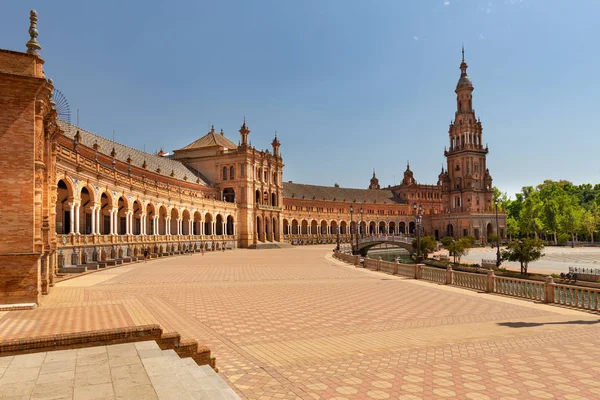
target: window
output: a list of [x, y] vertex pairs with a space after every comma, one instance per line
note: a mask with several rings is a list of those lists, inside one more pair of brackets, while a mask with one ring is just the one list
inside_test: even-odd
[[234, 166], [231, 166], [230, 169], [230, 178], [232, 181], [235, 177], [235, 170]]
[[223, 167], [223, 171], [222, 178], [224, 181], [228, 179], [227, 178], [228, 171], [227, 167]]

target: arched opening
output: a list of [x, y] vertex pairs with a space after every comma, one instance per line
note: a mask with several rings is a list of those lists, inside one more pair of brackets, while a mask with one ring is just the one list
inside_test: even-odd
[[393, 235], [394, 234], [396, 233], [396, 223], [392, 221], [392, 222], [389, 223], [389, 228], [388, 233]]
[[174, 206], [171, 210], [170, 217], [170, 222], [169, 226], [170, 230], [170, 235], [179, 235], [179, 232], [180, 233], [178, 228], [180, 215], [179, 210], [175, 207]]
[[308, 221], [306, 220], [302, 220], [301, 227], [301, 234], [305, 235], [308, 234]]
[[190, 235], [190, 220], [191, 218], [189, 210], [185, 209], [182, 214], [182, 234], [185, 235]]
[[401, 234], [405, 234], [406, 232], [406, 226], [405, 222], [400, 222], [399, 225], [399, 231]]
[[273, 241], [278, 241], [278, 227], [279, 229], [278, 219], [275, 217], [273, 217], [272, 220], [273, 239]]
[[265, 240], [270, 242], [272, 234], [272, 229], [269, 216], [264, 218], [265, 232]]
[[159, 209], [159, 218], [158, 222], [159, 226], [159, 235], [166, 235], [167, 233], [166, 229], [167, 223], [168, 212], [165, 206], [161, 206]]
[[132, 234], [137, 235], [139, 235], [143, 232], [141, 231], [142, 227], [141, 219], [142, 213], [142, 207], [141, 203], [137, 200], [135, 200], [133, 204], [132, 228]]
[[312, 220], [311, 223], [311, 228], [310, 233], [313, 234], [313, 235], [318, 233], [318, 224], [316, 220]]
[[415, 235], [416, 227], [415, 223], [414, 221], [410, 221], [412, 222], [409, 222], [409, 234], [413, 235], [414, 233]]
[[264, 191], [263, 196], [263, 204], [265, 205], [269, 205], [269, 196], [267, 191]]
[[229, 235], [234, 235], [234, 219], [230, 214], [227, 218], [226, 223], [226, 234]]
[[213, 220], [213, 216], [209, 213], [208, 212], [205, 216], [204, 225], [204, 231], [205, 235], [214, 235], [213, 228], [212, 230]]
[[287, 219], [284, 219], [283, 222], [283, 229], [284, 235], [290, 234], [291, 233], [289, 227], [290, 229], [289, 224]]
[[327, 235], [328, 233], [328, 225], [326, 220], [322, 220], [321, 222], [320, 229], [320, 234], [323, 235]]
[[256, 190], [255, 195], [255, 202], [257, 205], [261, 204], [261, 197], [260, 190]]
[[66, 234], [71, 233], [70, 227], [71, 223], [71, 214], [69, 203], [68, 205], [69, 199], [73, 199], [73, 192], [70, 186], [62, 179], [58, 181], [57, 188], [56, 215], [56, 234]]
[[386, 223], [382, 221], [379, 224], [379, 234], [386, 234], [388, 233], [386, 227]]
[[85, 186], [81, 188], [80, 197], [80, 203], [78, 219], [79, 219], [79, 233], [88, 235], [92, 234], [92, 215], [94, 203], [94, 199], [93, 192]]
[[454, 229], [452, 224], [448, 224], [447, 227], [446, 232], [446, 236], [450, 237], [454, 237]]
[[377, 226], [375, 222], [373, 221], [372, 220], [369, 224], [369, 234], [372, 235], [377, 233]]
[[367, 225], [366, 221], [361, 221], [359, 225], [358, 226], [359, 230], [358, 233], [361, 237], [362, 236], [366, 235], [367, 231]]
[[155, 235], [154, 222], [156, 214], [155, 206], [151, 203], [148, 203], [146, 207], [146, 221], [145, 225], [146, 231], [146, 235]]
[[101, 205], [100, 216], [101, 228], [100, 230], [101, 234], [107, 235], [111, 233], [111, 220], [110, 213], [113, 207], [113, 201], [105, 191], [100, 198]]
[[228, 171], [227, 167], [223, 167], [222, 172], [222, 179], [223, 181], [227, 180], [228, 175]]
[[345, 235], [348, 234], [347, 227], [347, 223], [346, 221], [342, 221], [340, 224], [340, 233]]
[[223, 224], [224, 220], [222, 215], [220, 214], [218, 214], [216, 218], [216, 227], [215, 232], [216, 230], [216, 235], [223, 235], [224, 233], [223, 228]]
[[230, 170], [230, 180], [234, 180], [235, 176], [235, 170], [234, 166], [231, 166], [229, 170]]
[[339, 227], [337, 222], [336, 221], [332, 221], [331, 224], [331, 234], [338, 234], [339, 232]]
[[124, 197], [120, 196], [118, 200], [118, 209], [117, 213], [118, 217], [117, 226], [119, 235], [125, 235], [127, 231], [127, 214], [129, 207], [127, 202]]
[[201, 226], [202, 220], [201, 213], [197, 210], [194, 214], [194, 219], [192, 227], [193, 229], [192, 235], [200, 235], [201, 233]]
[[223, 200], [226, 202], [234, 203], [235, 201], [235, 192], [233, 188], [225, 188], [223, 191]]
[[256, 232], [257, 240], [260, 241], [264, 241], [262, 226], [262, 221], [260, 216], [257, 216], [256, 223]]
[[299, 229], [299, 224], [297, 220], [295, 219], [293, 220], [292, 221], [292, 225], [291, 234], [296, 234], [294, 235], [300, 234]]
[[486, 238], [489, 242], [491, 236], [495, 234], [493, 226], [491, 223], [488, 223], [486, 228], [487, 232]]
[[277, 206], [277, 198], [276, 193], [271, 193], [271, 205], [273, 206]]

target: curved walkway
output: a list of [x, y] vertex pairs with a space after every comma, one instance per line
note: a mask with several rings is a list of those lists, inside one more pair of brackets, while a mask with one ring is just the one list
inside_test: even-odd
[[268, 250], [240, 250], [170, 258], [100, 272], [60, 283], [37, 310], [0, 312], [0, 328], [3, 338], [29, 337], [57, 333], [157, 323], [167, 331], [177, 331], [185, 338], [192, 338], [210, 347], [223, 377], [244, 397], [252, 399], [362, 398], [367, 399], [498, 398], [598, 398], [600, 394], [600, 323], [600, 318], [593, 314], [391, 276], [351, 267], [332, 259], [330, 245]]

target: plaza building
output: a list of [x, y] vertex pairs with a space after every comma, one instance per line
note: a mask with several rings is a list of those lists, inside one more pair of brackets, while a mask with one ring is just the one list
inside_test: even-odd
[[484, 243], [493, 232], [505, 236], [505, 213], [499, 213], [497, 225], [494, 209], [492, 179], [486, 165], [487, 148], [482, 145], [482, 127], [472, 108], [473, 86], [467, 75], [467, 65], [463, 58], [457, 89], [457, 111], [449, 129], [449, 147], [443, 152], [448, 162], [434, 185], [418, 185], [408, 164], [401, 185], [382, 188], [374, 172], [367, 189], [328, 187], [285, 182], [279, 140], [275, 134], [270, 149], [259, 150], [249, 145], [250, 130], [245, 120], [241, 125], [238, 144], [213, 128], [194, 142], [169, 154], [162, 152], [152, 154], [120, 144], [58, 118], [53, 82], [45, 76], [37, 28], [37, 13], [31, 11], [29, 37], [25, 52], [0, 49], [0, 266], [0, 304], [37, 303], [40, 295], [48, 293], [60, 268], [99, 267], [137, 260], [147, 251], [153, 258], [190, 251], [284, 246], [292, 244], [349, 243], [353, 234], [415, 234], [417, 213], [422, 215], [422, 234], [436, 237], [473, 235]]

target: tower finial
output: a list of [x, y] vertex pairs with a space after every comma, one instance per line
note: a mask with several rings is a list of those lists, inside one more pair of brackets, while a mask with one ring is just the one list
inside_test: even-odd
[[38, 19], [36, 11], [32, 9], [30, 12], [30, 25], [29, 29], [30, 39], [26, 45], [27, 49], [27, 54], [35, 55], [38, 56], [42, 46], [38, 43], [37, 39], [38, 35], [37, 24]]
[[464, 42], [462, 45], [462, 62], [466, 62], [465, 61], [464, 52], [465, 54], [464, 47]]

